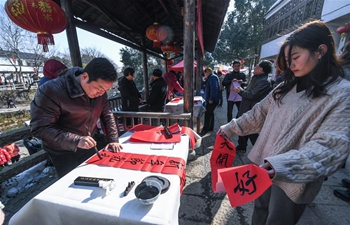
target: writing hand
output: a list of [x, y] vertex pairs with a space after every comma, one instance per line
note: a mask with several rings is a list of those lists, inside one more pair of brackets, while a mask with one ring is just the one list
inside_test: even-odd
[[275, 171], [271, 164], [268, 162], [266, 162], [262, 164], [261, 163], [260, 167], [266, 170], [267, 170], [267, 172], [270, 178], [273, 178], [275, 175]]
[[113, 152], [120, 152], [123, 148], [121, 144], [116, 142], [112, 142], [114, 143], [109, 143], [105, 148], [105, 149], [109, 149]]
[[77, 147], [83, 149], [90, 149], [96, 146], [97, 143], [96, 142], [92, 137], [88, 136], [83, 136], [80, 140]]

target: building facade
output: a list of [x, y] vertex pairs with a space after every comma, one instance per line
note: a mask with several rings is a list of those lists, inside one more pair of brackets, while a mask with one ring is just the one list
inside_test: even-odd
[[277, 0], [274, 4], [268, 11], [265, 16], [263, 36], [263, 45], [262, 43], [260, 58], [270, 59], [274, 60], [278, 53], [281, 45], [286, 38], [297, 28], [303, 24], [315, 20], [320, 20], [325, 22], [329, 27], [334, 38], [337, 51], [337, 54], [340, 54], [344, 43], [350, 40], [350, 30], [342, 33], [337, 33], [337, 29], [343, 26], [350, 25], [350, 0]]

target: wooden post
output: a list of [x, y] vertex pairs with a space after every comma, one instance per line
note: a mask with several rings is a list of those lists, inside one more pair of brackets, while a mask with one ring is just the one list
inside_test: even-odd
[[80, 52], [79, 44], [77, 36], [76, 27], [73, 21], [72, 5], [72, 1], [66, 0], [60, 0], [62, 9], [64, 10], [67, 16], [68, 20], [68, 25], [66, 29], [66, 32], [68, 43], [71, 59], [72, 65], [82, 67], [82, 62]]
[[[201, 50], [198, 46], [197, 51], [197, 61], [196, 78], [195, 76], [196, 82], [196, 94], [197, 96], [201, 96], [201, 92], [200, 94], [201, 88], [202, 79], [203, 67], [203, 55]], [[200, 117], [197, 117], [197, 124], [196, 129], [197, 133], [200, 133], [201, 122], [200, 121]]]
[[[142, 100], [147, 100], [147, 99], [149, 95], [149, 80], [148, 75], [147, 58], [146, 50], [144, 47], [142, 52], [143, 68], [144, 85], [144, 92], [145, 90], [144, 96], [146, 98]], [[142, 42], [142, 46], [144, 46], [145, 41], [145, 37], [143, 37]]]
[[189, 127], [193, 128], [193, 88], [194, 60], [194, 43], [195, 21], [195, 0], [184, 0], [184, 40], [184, 98], [184, 108], [183, 113], [191, 113], [191, 118], [190, 122]]

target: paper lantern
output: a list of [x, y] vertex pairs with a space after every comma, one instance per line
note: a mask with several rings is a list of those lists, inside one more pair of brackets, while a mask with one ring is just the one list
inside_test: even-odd
[[168, 61], [164, 60], [162, 61], [163, 65], [167, 65], [168, 67], [174, 65], [174, 60], [173, 59], [171, 60], [166, 60]]
[[168, 42], [164, 44], [161, 46], [161, 48], [162, 52], [166, 54], [168, 59], [169, 57], [170, 59], [170, 53], [173, 53], [174, 51], [174, 46], [172, 42]]
[[340, 27], [336, 29], [336, 32], [340, 34], [345, 33], [346, 33], [350, 32], [350, 24], [345, 24], [345, 25]]
[[54, 39], [52, 34], [60, 33], [66, 29], [68, 22], [67, 18], [64, 12], [58, 4], [51, 0], [8, 0], [5, 4], [5, 10], [10, 19], [17, 25], [22, 28], [31, 32], [37, 33], [38, 44], [42, 44], [44, 52], [48, 52], [48, 45], [54, 45]]
[[174, 52], [175, 56], [179, 56], [178, 55], [182, 50], [182, 46], [181, 45], [176, 43], [175, 41], [174, 43]]
[[161, 41], [163, 41], [167, 36], [167, 31], [164, 27], [160, 25], [156, 22], [153, 25], [149, 26], [146, 30], [146, 35], [149, 40], [153, 41], [153, 47], [161, 47]]

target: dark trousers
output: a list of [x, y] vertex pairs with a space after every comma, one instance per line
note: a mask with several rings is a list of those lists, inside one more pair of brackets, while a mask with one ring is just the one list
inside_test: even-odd
[[204, 125], [202, 129], [204, 131], [212, 131], [214, 128], [214, 111], [216, 107], [219, 104], [216, 102], [211, 103], [213, 104], [209, 104], [209, 102], [207, 102], [206, 107], [205, 117], [204, 121]]
[[252, 218], [252, 225], [293, 225], [297, 223], [301, 217], [306, 207], [306, 204], [296, 204], [285, 194], [283, 190], [276, 185], [273, 184], [270, 188], [265, 191], [260, 197], [255, 200], [254, 205], [254, 210]]
[[247, 147], [248, 139], [251, 141], [252, 145], [254, 145], [259, 135], [260, 134], [252, 134], [250, 135], [244, 136], [240, 136], [239, 135], [238, 144], [241, 148], [245, 148]]
[[232, 119], [232, 114], [234, 105], [236, 105], [237, 109], [237, 113], [235, 118], [238, 118], [238, 112], [240, 105], [241, 102], [239, 101], [240, 102], [227, 101], [227, 119], [229, 123]]
[[222, 106], [223, 100], [223, 91], [219, 91], [220, 99], [218, 105], [218, 106]]
[[79, 149], [75, 152], [69, 152], [63, 155], [61, 155], [49, 154], [57, 173], [60, 179], [62, 177], [78, 166], [89, 158], [93, 155], [95, 154], [95, 150], [92, 148], [93, 149], [85, 150]]

